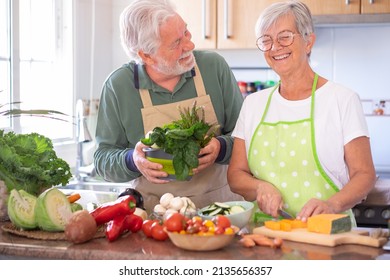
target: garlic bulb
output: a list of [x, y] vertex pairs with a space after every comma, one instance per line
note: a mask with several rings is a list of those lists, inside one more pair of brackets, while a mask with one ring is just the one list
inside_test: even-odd
[[154, 212], [159, 215], [163, 216], [165, 214], [166, 210], [167, 209], [160, 204], [157, 204], [154, 208]]
[[177, 211], [178, 211], [182, 208], [184, 204], [183, 205], [183, 200], [179, 197], [175, 197], [170, 200], [169, 207], [167, 208], [173, 209]]
[[176, 196], [176, 198], [173, 194], [169, 193], [165, 193], [165, 194], [161, 196], [159, 204], [155, 205], [154, 210], [155, 213], [160, 216], [167, 217], [169, 214], [178, 212], [182, 214], [187, 216], [191, 216], [195, 215], [197, 210], [195, 205], [191, 200], [190, 198], [186, 197], [182, 197]]
[[171, 200], [174, 198], [174, 195], [170, 193], [165, 193], [165, 194], [161, 196], [160, 201], [160, 203], [163, 207], [168, 208]]

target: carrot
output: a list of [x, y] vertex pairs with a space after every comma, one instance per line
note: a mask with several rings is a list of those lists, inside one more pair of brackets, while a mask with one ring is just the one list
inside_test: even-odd
[[253, 236], [252, 239], [256, 244], [256, 245], [261, 246], [265, 246], [273, 248], [275, 247], [272, 239], [268, 238], [269, 237], [257, 236]]
[[276, 237], [278, 238], [274, 238], [273, 242], [276, 248], [280, 248], [281, 247], [283, 243], [283, 239]]
[[273, 248], [280, 248], [283, 242], [282, 239], [278, 238], [272, 239], [260, 234], [246, 234], [241, 236], [244, 238], [248, 238], [253, 240], [256, 245], [261, 246], [265, 246]]
[[75, 193], [68, 195], [67, 198], [70, 203], [73, 203], [81, 198], [80, 194], [78, 193]]
[[251, 238], [243, 237], [238, 241], [243, 245], [243, 246], [248, 248], [256, 246], [256, 244]]

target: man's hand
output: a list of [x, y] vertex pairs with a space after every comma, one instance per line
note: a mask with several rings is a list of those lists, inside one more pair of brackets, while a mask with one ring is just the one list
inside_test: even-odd
[[217, 139], [213, 137], [210, 141], [205, 147], [200, 150], [199, 155], [199, 165], [198, 167], [193, 169], [193, 173], [196, 174], [200, 172], [213, 164], [217, 158], [219, 154], [220, 150], [220, 143]]
[[149, 147], [139, 142], [135, 145], [135, 149], [133, 153], [133, 159], [136, 166], [142, 175], [149, 181], [153, 183], [161, 184], [170, 182], [168, 181], [170, 180], [164, 180], [158, 178], [161, 177], [166, 177], [169, 175], [167, 173], [161, 170], [163, 167], [161, 164], [152, 162], [146, 159], [145, 153], [142, 149]]

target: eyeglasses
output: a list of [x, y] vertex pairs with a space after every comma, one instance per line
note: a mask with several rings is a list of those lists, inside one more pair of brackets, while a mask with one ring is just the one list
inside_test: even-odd
[[[285, 30], [278, 33], [276, 38], [279, 45], [283, 46], [284, 47], [291, 46], [294, 41], [294, 36], [297, 35], [302, 35], [298, 33], [292, 33], [294, 32], [287, 30]], [[273, 38], [269, 35], [264, 35], [260, 37], [259, 37], [256, 42], [257, 47], [263, 52], [265, 52], [269, 51], [272, 47], [274, 43]]]

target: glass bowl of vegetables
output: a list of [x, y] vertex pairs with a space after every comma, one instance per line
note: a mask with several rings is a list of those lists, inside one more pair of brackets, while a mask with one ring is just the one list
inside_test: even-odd
[[218, 215], [224, 215], [230, 220], [231, 224], [239, 228], [245, 227], [248, 223], [252, 215], [254, 208], [253, 202], [245, 201], [230, 201], [228, 202], [215, 202], [205, 207], [201, 208], [198, 212], [198, 214], [203, 220], [212, 219]]

